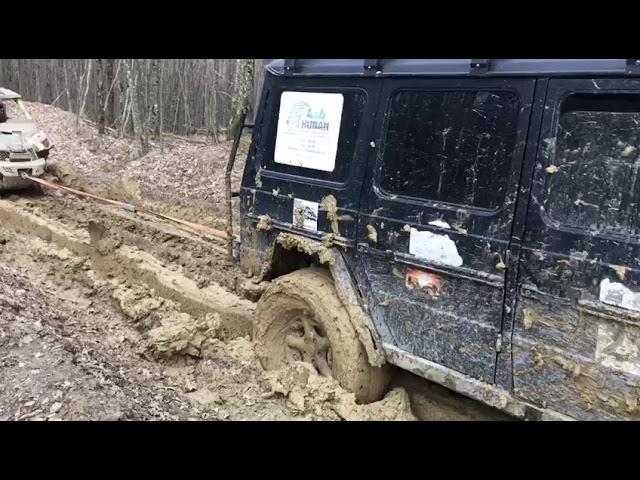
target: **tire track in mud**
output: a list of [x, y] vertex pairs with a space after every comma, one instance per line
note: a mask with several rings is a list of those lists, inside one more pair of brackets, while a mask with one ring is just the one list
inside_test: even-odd
[[226, 254], [225, 246], [218, 241], [203, 238], [182, 229], [174, 224], [140, 213], [134, 213], [53, 192], [49, 195], [28, 197], [13, 195], [8, 199], [15, 206], [40, 218], [54, 220], [70, 230], [87, 231], [91, 224], [101, 225], [112, 243], [134, 246], [153, 255], [174, 268], [180, 267], [188, 278], [192, 279], [201, 287], [211, 283], [216, 283], [233, 290], [235, 278], [233, 268]]

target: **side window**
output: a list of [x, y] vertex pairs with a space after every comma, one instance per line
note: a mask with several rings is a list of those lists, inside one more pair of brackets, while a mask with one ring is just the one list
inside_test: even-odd
[[390, 102], [379, 185], [386, 193], [493, 210], [501, 206], [507, 186], [507, 178], [515, 146], [520, 105], [518, 95], [511, 91], [466, 91], [400, 91], [395, 93]]
[[276, 116], [273, 120], [270, 138], [274, 139], [266, 156], [265, 170], [330, 181], [342, 182], [346, 180], [355, 151], [355, 146], [367, 98], [364, 91], [344, 90], [324, 91], [282, 91], [275, 107]]
[[569, 95], [562, 103], [557, 120], [554, 158], [546, 169], [548, 173], [546, 197], [548, 216], [563, 225], [605, 233], [628, 234], [635, 235], [639, 233], [638, 223], [640, 191], [640, 158], [638, 154], [640, 146], [640, 94], [622, 94], [593, 93]]

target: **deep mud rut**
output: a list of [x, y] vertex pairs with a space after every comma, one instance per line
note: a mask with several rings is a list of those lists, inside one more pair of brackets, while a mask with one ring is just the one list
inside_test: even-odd
[[53, 419], [201, 419], [223, 420], [282, 419], [412, 420], [418, 418], [439, 420], [504, 419], [503, 415], [404, 373], [398, 375], [384, 399], [371, 405], [356, 405], [354, 398], [331, 379], [318, 376], [307, 364], [299, 363], [277, 372], [264, 372], [255, 357], [249, 335], [255, 303], [237, 294], [246, 278], [239, 277], [226, 257], [224, 244], [180, 230], [175, 225], [133, 213], [59, 194], [24, 193], [0, 198], [0, 419], [40, 420]]

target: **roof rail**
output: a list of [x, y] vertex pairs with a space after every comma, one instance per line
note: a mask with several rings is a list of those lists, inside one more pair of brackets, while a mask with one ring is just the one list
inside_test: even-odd
[[582, 76], [620, 76], [640, 78], [640, 58], [632, 59], [278, 59], [266, 66], [272, 74], [292, 77], [321, 76], [382, 77], [386, 78], [406, 76], [435, 77], [487, 77], [514, 77], [559, 76], [575, 75]]

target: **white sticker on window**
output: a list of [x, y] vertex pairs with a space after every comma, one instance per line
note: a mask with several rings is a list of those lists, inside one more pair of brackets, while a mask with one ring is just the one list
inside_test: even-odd
[[293, 223], [296, 227], [314, 231], [317, 231], [318, 203], [295, 198], [293, 204]]
[[343, 108], [343, 95], [338, 93], [296, 92], [282, 92], [274, 157], [274, 162], [289, 165], [330, 172], [334, 170]]

